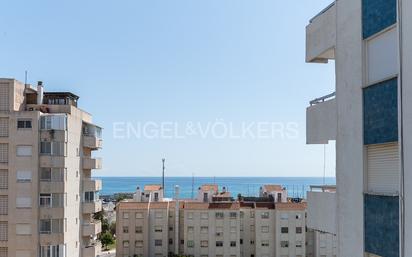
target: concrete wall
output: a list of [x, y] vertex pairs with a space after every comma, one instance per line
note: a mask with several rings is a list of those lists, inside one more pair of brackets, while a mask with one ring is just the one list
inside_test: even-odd
[[412, 131], [412, 109], [410, 105], [412, 102], [412, 72], [411, 74], [412, 66], [412, 0], [399, 0], [402, 6], [401, 19], [401, 30], [403, 35], [401, 45], [402, 46], [401, 51], [402, 57], [401, 61], [402, 69], [401, 73], [402, 101], [402, 107], [403, 111], [401, 128], [403, 132], [401, 140], [403, 151], [402, 161], [404, 174], [403, 181], [404, 179], [404, 206], [405, 216], [403, 217], [404, 221], [404, 241], [403, 245], [405, 250], [404, 256], [412, 256], [412, 223], [409, 221], [412, 220], [412, 187], [409, 185], [412, 180], [412, 134], [409, 132]]
[[337, 160], [337, 165], [336, 178], [337, 182], [338, 224], [337, 228], [338, 238], [338, 246], [339, 256], [363, 256], [364, 252], [363, 193], [364, 178], [363, 165], [363, 137], [362, 114], [362, 86], [364, 81], [363, 70], [363, 50], [361, 18], [362, 1], [356, 0], [346, 0], [342, 1], [336, 1], [337, 9], [337, 13], [336, 76], [336, 86], [338, 122], [338, 128], [336, 148]]
[[336, 42], [336, 8], [334, 4], [322, 14], [314, 18], [311, 22], [306, 28], [306, 62], [327, 62], [328, 59], [334, 59], [334, 49]]
[[336, 99], [333, 99], [308, 107], [306, 111], [306, 138], [307, 144], [326, 144], [330, 140], [336, 140], [337, 128], [337, 112]]
[[336, 193], [320, 192], [307, 192], [308, 202], [308, 222], [307, 226], [318, 231], [327, 232], [327, 233], [336, 234], [336, 224], [337, 197]]

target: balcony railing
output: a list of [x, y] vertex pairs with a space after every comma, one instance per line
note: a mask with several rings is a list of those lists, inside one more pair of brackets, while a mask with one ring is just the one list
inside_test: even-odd
[[94, 169], [101, 169], [102, 167], [102, 160], [100, 158], [96, 158], [84, 157], [83, 160], [83, 169], [89, 170]]
[[336, 94], [336, 92], [333, 92], [333, 93], [317, 98], [311, 101], [310, 102], [310, 106], [318, 104], [334, 98], [335, 98]]

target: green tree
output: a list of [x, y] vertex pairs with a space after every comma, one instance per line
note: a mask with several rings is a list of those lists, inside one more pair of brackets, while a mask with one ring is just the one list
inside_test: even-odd
[[106, 249], [107, 249], [108, 246], [114, 244], [115, 242], [114, 238], [111, 233], [107, 232], [100, 234], [100, 241], [102, 245], [103, 248]]

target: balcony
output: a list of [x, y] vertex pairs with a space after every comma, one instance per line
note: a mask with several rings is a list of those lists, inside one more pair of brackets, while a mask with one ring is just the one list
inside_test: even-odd
[[306, 62], [323, 63], [327, 63], [331, 59], [335, 58], [336, 32], [336, 7], [334, 2], [326, 8], [313, 18], [310, 20], [310, 24], [306, 28]]
[[84, 179], [83, 182], [83, 191], [86, 192], [93, 192], [100, 191], [102, 188], [102, 181], [100, 180]]
[[95, 257], [100, 255], [101, 253], [101, 245], [97, 242], [89, 246], [84, 247], [83, 250], [83, 257]]
[[89, 170], [94, 169], [101, 169], [102, 167], [102, 160], [100, 158], [96, 158], [84, 157], [83, 160], [83, 169]]
[[93, 150], [96, 150], [102, 148], [102, 139], [98, 138], [99, 137], [83, 135], [83, 147], [90, 148]]
[[307, 108], [306, 113], [306, 136], [307, 144], [327, 144], [329, 140], [336, 140], [337, 132], [337, 108], [336, 104], [335, 93], [316, 99], [310, 102], [310, 107]]
[[44, 155], [40, 155], [40, 167], [58, 167], [62, 168], [65, 167], [65, 157], [63, 156], [58, 156]]
[[99, 201], [87, 202], [82, 203], [83, 209], [83, 214], [91, 214], [99, 212], [102, 210], [102, 203], [99, 199]]
[[308, 228], [314, 229], [314, 230], [328, 233], [336, 235], [337, 228], [336, 227], [337, 204], [336, 191], [336, 186], [311, 186], [311, 191], [307, 193], [308, 205], [308, 215], [307, 224]]
[[65, 191], [65, 183], [61, 181], [60, 182], [50, 181], [41, 181], [40, 184], [40, 192], [43, 193], [64, 193]]
[[85, 237], [94, 236], [92, 237], [96, 236], [101, 233], [101, 223], [100, 221], [96, 221], [92, 223], [87, 223], [83, 225], [83, 236]]

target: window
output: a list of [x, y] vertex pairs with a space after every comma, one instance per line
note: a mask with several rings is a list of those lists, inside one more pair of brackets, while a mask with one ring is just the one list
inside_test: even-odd
[[65, 152], [66, 146], [67, 145], [63, 142], [53, 141], [52, 142], [46, 141], [42, 141], [44, 142], [40, 142], [40, 154], [44, 155], [61, 156], [65, 156], [66, 150]]
[[193, 219], [193, 213], [192, 212], [188, 212], [188, 219]]
[[243, 239], [240, 239], [240, 244], [243, 245]]
[[162, 232], [163, 230], [161, 226], [155, 226], [154, 228], [154, 232]]
[[237, 217], [237, 213], [235, 212], [230, 212], [230, 217], [231, 219], [235, 219]]
[[255, 226], [254, 225], [250, 225], [250, 231], [253, 232], [255, 231]]
[[250, 213], [250, 218], [255, 218], [255, 213], [256, 212], [252, 211]]
[[17, 182], [22, 183], [27, 182], [31, 182], [32, 178], [32, 172], [30, 171], [25, 171], [19, 170], [21, 171], [17, 171]]
[[65, 257], [66, 255], [67, 250], [65, 245], [48, 245], [46, 246], [40, 246], [40, 257]]
[[143, 241], [142, 240], [138, 240], [136, 241], [135, 242], [135, 247], [138, 248], [143, 248]]
[[59, 115], [53, 114], [55, 115], [45, 115], [40, 117], [40, 128], [43, 130], [66, 130], [67, 128], [67, 120], [66, 115]]
[[[91, 192], [85, 192], [85, 196], [84, 201], [87, 202], [93, 202], [98, 200], [99, 199], [98, 192], [94, 192], [90, 191]], [[127, 215], [128, 217], [128, 214]]]
[[162, 240], [155, 240], [155, 246], [162, 246]]
[[8, 189], [8, 170], [4, 169], [1, 169], [0, 172], [0, 189]]
[[187, 243], [187, 247], [189, 248], [193, 248], [194, 246], [194, 241], [192, 240], [188, 240]]
[[236, 247], [236, 241], [230, 241], [230, 247]]
[[32, 120], [30, 119], [18, 119], [17, 122], [17, 128], [20, 129], [31, 129], [32, 127]]
[[301, 248], [302, 246], [302, 242], [300, 241], [296, 241], [296, 248]]
[[289, 246], [289, 241], [281, 241], [281, 247], [284, 248], [288, 248]]
[[7, 215], [8, 213], [8, 196], [6, 195], [1, 195], [0, 198], [0, 215]]
[[173, 227], [169, 227], [169, 231], [172, 232], [174, 230]]
[[236, 233], [237, 231], [237, 227], [235, 226], [231, 226], [230, 229], [231, 234], [232, 233]]
[[188, 234], [189, 233], [193, 233], [194, 231], [194, 227], [192, 226], [188, 226], [187, 229]]
[[223, 241], [216, 241], [216, 247], [223, 247]]
[[143, 229], [142, 226], [136, 226], [135, 229], [135, 233], [139, 234], [143, 233]]
[[302, 227], [296, 227], [296, 234], [302, 234]]
[[261, 246], [264, 247], [269, 247], [269, 241], [265, 240], [261, 242]]
[[203, 220], [207, 220], [209, 216], [207, 212], [203, 213], [201, 213], [201, 219]]
[[242, 211], [240, 211], [240, 218], [244, 218], [244, 212]]
[[201, 234], [208, 234], [208, 227], [206, 226], [201, 226], [200, 231]]
[[169, 238], [169, 245], [173, 245], [173, 239], [171, 238]]
[[31, 197], [17, 197], [16, 200], [16, 208], [31, 208], [32, 206], [32, 201]]
[[216, 212], [215, 215], [216, 219], [223, 219], [224, 217], [224, 213], [222, 212]]
[[270, 212], [262, 212], [261, 214], [261, 218], [264, 219], [269, 219], [270, 214], [268, 213]]
[[8, 239], [8, 225], [7, 221], [0, 221], [0, 241], [7, 241]]
[[124, 212], [123, 215], [123, 219], [128, 219], [129, 217], [129, 213], [128, 212]]
[[129, 233], [129, 230], [128, 226], [123, 226], [123, 233]]
[[250, 244], [253, 245], [255, 244], [255, 241], [254, 240], [250, 240]]
[[0, 137], [8, 137], [9, 135], [9, 119], [7, 118], [0, 118]]
[[45, 207], [50, 208], [52, 205], [52, 199], [51, 194], [40, 194], [40, 202], [39, 200], [40, 207]]
[[137, 219], [143, 219], [143, 213], [141, 212], [136, 212], [135, 217]]
[[65, 180], [65, 169], [63, 168], [41, 168], [40, 173], [40, 181], [59, 182], [61, 182]]
[[264, 233], [269, 233], [269, 226], [262, 226], [261, 228], [261, 232]]
[[296, 213], [296, 219], [298, 220], [302, 218], [302, 216], [299, 212], [297, 215]]
[[32, 146], [24, 145], [21, 145], [17, 146], [17, 156], [20, 157], [25, 157], [32, 156]]
[[163, 213], [159, 211], [155, 212], [155, 215], [156, 219], [159, 219], [163, 218]]
[[207, 240], [203, 240], [200, 242], [200, 246], [203, 248], [209, 247], [208, 246], [208, 241]]
[[32, 234], [31, 229], [31, 224], [16, 224], [16, 235], [30, 235]]
[[40, 234], [50, 234], [51, 232], [51, 219], [46, 219], [48, 220], [40, 220]]
[[281, 213], [280, 215], [280, 219], [283, 220], [288, 220], [288, 214], [286, 213]]
[[0, 143], [0, 163], [8, 163], [8, 144]]
[[283, 234], [288, 233], [288, 227], [281, 227], [281, 233]]
[[125, 240], [127, 241], [123, 241], [123, 246], [124, 248], [128, 248], [129, 246], [129, 241]]

